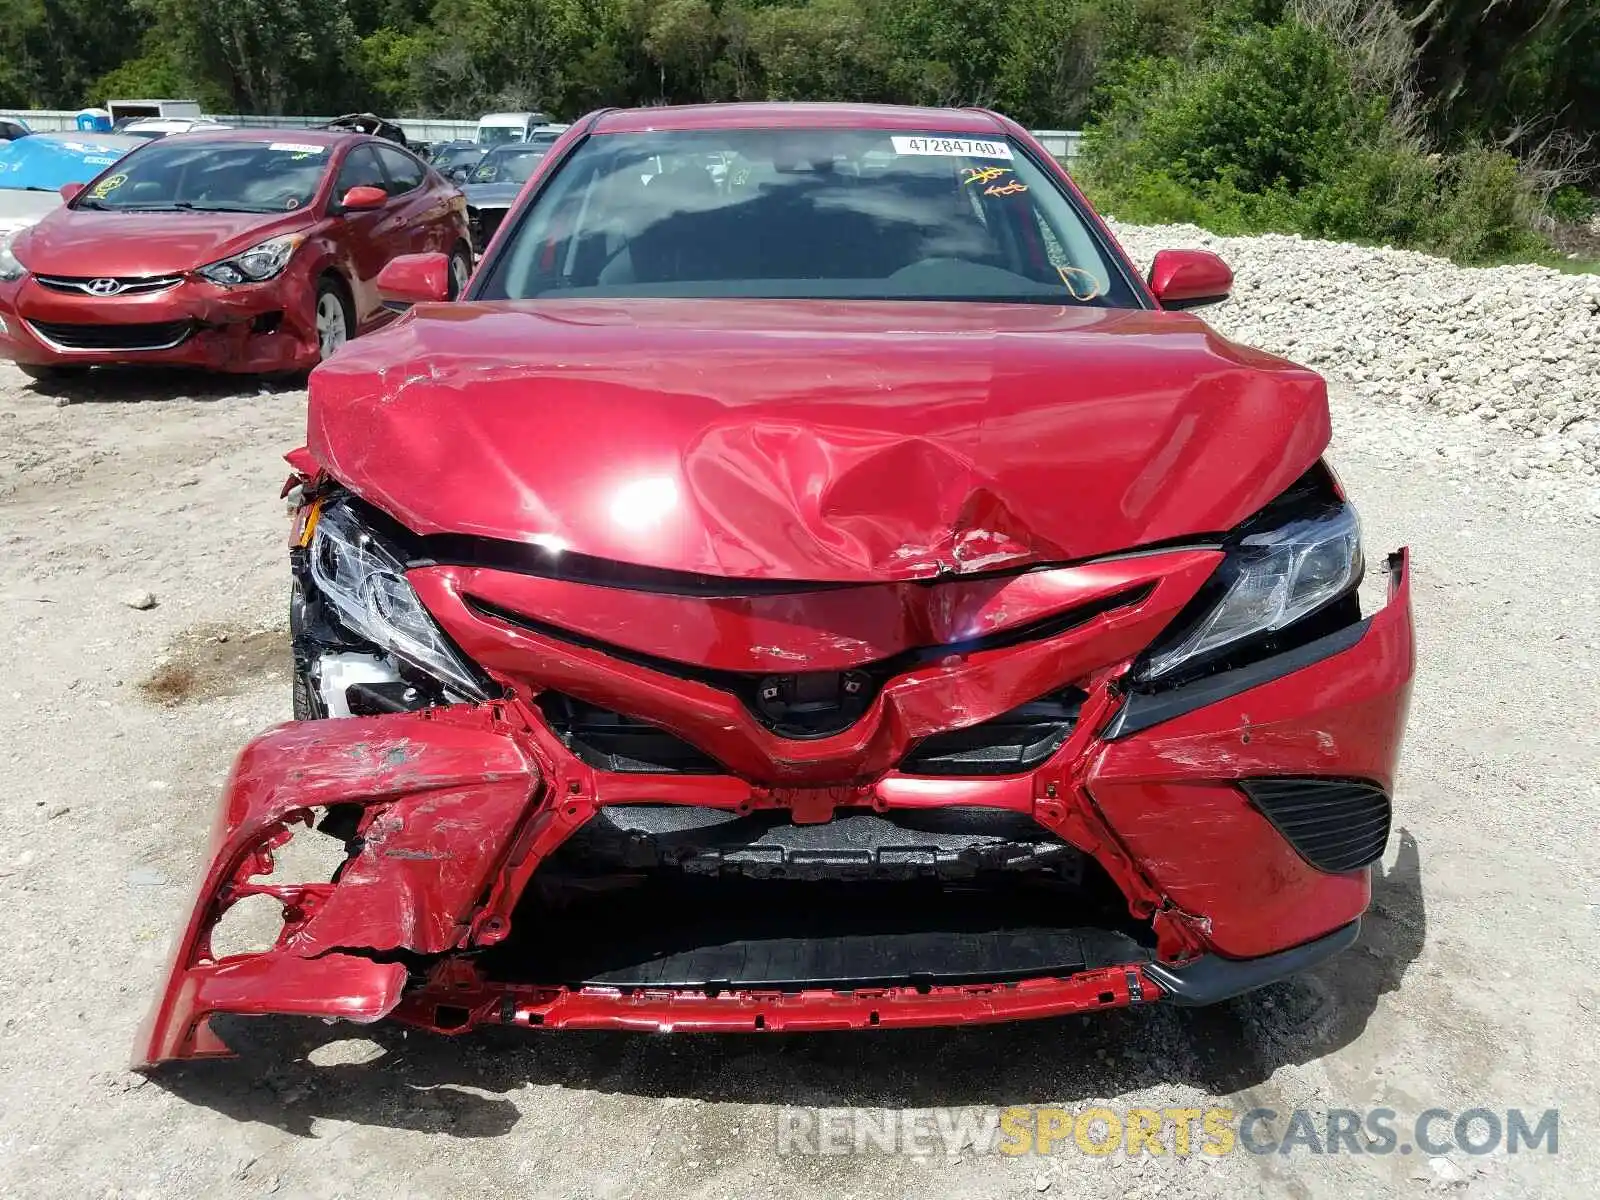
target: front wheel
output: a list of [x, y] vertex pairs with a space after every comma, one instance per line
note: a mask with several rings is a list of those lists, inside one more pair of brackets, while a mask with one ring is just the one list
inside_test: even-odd
[[318, 341], [320, 359], [325, 362], [355, 335], [355, 324], [353, 312], [342, 286], [332, 278], [325, 277], [318, 282], [314, 310], [314, 320]]
[[458, 244], [450, 254], [448, 284], [448, 297], [452, 300], [459, 299], [465, 290], [471, 274], [472, 263], [471, 252], [465, 244]]

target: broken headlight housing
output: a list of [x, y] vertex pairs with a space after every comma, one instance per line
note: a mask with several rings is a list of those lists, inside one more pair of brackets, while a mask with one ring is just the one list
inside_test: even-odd
[[1262, 529], [1260, 521], [1250, 523], [1227, 546], [1226, 557], [1213, 582], [1204, 593], [1206, 609], [1155, 648], [1138, 672], [1138, 682], [1165, 681], [1179, 668], [1217, 662], [1247, 643], [1280, 633], [1353, 593], [1364, 571], [1359, 522], [1354, 508], [1342, 501]]
[[26, 269], [15, 256], [12, 250], [12, 242], [15, 234], [0, 236], [0, 281], [13, 281], [20, 278], [26, 273]]
[[284, 270], [294, 252], [305, 239], [300, 233], [273, 238], [234, 256], [200, 267], [197, 273], [211, 281], [226, 286], [263, 282], [274, 278]]
[[466, 662], [433, 619], [407, 581], [402, 556], [364, 523], [346, 499], [328, 501], [319, 515], [309, 549], [308, 568], [316, 588], [350, 631], [439, 681], [456, 698], [475, 701], [488, 698], [479, 672]]

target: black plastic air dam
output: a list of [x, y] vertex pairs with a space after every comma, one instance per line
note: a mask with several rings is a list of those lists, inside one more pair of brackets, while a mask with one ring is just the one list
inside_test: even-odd
[[1359, 919], [1315, 940], [1278, 953], [1249, 959], [1228, 959], [1212, 953], [1178, 966], [1168, 966], [1153, 961], [1144, 967], [1145, 973], [1164, 990], [1168, 1002], [1181, 1006], [1203, 1006], [1217, 1003], [1306, 971], [1353, 945], [1359, 935], [1361, 923]]
[[526, 895], [514, 918], [511, 938], [480, 956], [479, 965], [492, 980], [549, 985], [718, 990], [732, 987], [779, 990], [999, 982], [1042, 976], [1057, 976], [1149, 958], [1150, 930], [1130, 922], [1120, 897], [1093, 886], [1064, 885], [1031, 874], [982, 877], [965, 887], [929, 880], [888, 884], [710, 879], [659, 872], [545, 879], [543, 893]]

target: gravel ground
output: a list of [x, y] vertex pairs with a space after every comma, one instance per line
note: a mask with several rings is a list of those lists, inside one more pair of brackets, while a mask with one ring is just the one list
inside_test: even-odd
[[[1583, 1197], [1600, 1194], [1596, 1092], [1600, 827], [1600, 524], [1582, 453], [1530, 458], [1551, 434], [1453, 409], [1448, 387], [1416, 403], [1397, 402], [1392, 378], [1428, 331], [1388, 312], [1458, 288], [1508, 296], [1558, 284], [1526, 270], [1470, 274], [1436, 263], [1437, 285], [1416, 279], [1408, 256], [1253, 238], [1219, 246], [1241, 274], [1241, 300], [1217, 312], [1217, 325], [1280, 350], [1294, 337], [1323, 368], [1388, 381], [1335, 387], [1335, 465], [1362, 508], [1370, 555], [1411, 544], [1421, 659], [1391, 845], [1361, 944], [1317, 973], [1205, 1012], [1154, 1009], [984, 1029], [781, 1039], [576, 1035], [443, 1039], [334, 1026], [270, 1032], [239, 1062], [193, 1066], [146, 1081], [123, 1066], [199, 862], [219, 786], [236, 749], [254, 730], [287, 717], [280, 454], [300, 437], [304, 393], [185, 376], [111, 375], [57, 398], [0, 365], [0, 637], [13, 648], [1, 691], [0, 875], [16, 901], [0, 971], [0, 1192], [16, 1196], [837, 1195], [1295, 1196]], [[778, 1156], [773, 1141], [777, 1106], [1087, 1105], [1395, 1109], [1404, 1123], [1426, 1108], [1560, 1109], [1560, 1154], [1115, 1157], [948, 1155]], [[1470, 328], [1440, 364], [1498, 378], [1506, 345], [1543, 347], [1545, 335], [1497, 338]], [[1594, 386], [1592, 313], [1586, 346], [1552, 339], [1572, 395]], [[1130, 231], [1135, 251], [1202, 238], [1198, 231]]]

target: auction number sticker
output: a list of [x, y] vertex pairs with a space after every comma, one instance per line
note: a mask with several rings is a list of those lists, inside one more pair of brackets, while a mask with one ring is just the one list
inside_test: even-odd
[[270, 151], [292, 153], [298, 155], [315, 155], [323, 153], [326, 148], [313, 144], [302, 144], [273, 142], [268, 147]]
[[891, 141], [895, 152], [900, 155], [917, 155], [982, 158], [1012, 160], [1013, 154], [1009, 144], [1003, 141], [947, 137], [913, 136], [892, 136]]

